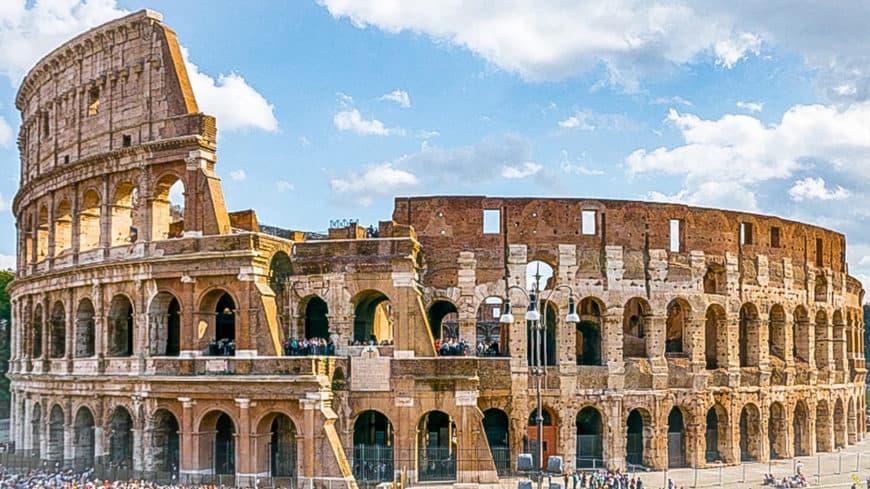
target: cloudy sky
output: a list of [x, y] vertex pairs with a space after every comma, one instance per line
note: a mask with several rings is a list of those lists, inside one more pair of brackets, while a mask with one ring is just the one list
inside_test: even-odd
[[179, 36], [201, 109], [219, 118], [219, 170], [230, 210], [256, 208], [260, 222], [306, 230], [326, 230], [331, 219], [355, 218], [366, 224], [389, 218], [394, 194], [548, 195], [660, 200], [767, 213], [829, 227], [847, 235], [851, 273], [870, 283], [870, 191], [870, 2], [851, 0], [836, 3], [794, 0], [712, 2], [699, 0], [577, 2], [560, 0], [400, 2], [393, 0], [325, 0], [292, 2], [73, 0], [0, 0], [0, 166], [0, 266], [8, 266], [14, 251], [14, 219], [8, 209], [20, 174], [15, 138], [20, 120], [13, 99], [22, 76], [45, 53], [72, 36], [106, 20], [146, 7], [158, 10]]

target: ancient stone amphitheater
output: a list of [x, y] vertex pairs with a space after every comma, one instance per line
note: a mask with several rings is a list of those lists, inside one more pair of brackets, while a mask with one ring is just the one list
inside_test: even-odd
[[[199, 111], [174, 34], [153, 11], [142, 11], [95, 28], [59, 47], [31, 69], [19, 90], [21, 183], [13, 204], [18, 228], [18, 269], [13, 285], [12, 434], [19, 454], [60, 464], [206, 482], [224, 473], [240, 484], [273, 479], [331, 487], [389, 480], [404, 469], [411, 481], [491, 482], [515, 469], [517, 454], [536, 448], [536, 379], [529, 367], [527, 291], [538, 285], [543, 331], [543, 440], [545, 457], [563, 456], [566, 467], [702, 467], [831, 451], [864, 438], [863, 286], [848, 274], [843, 234], [769, 216], [665, 204], [589, 199], [457, 197], [397, 197], [392, 218], [369, 230], [352, 223], [321, 235], [260, 226], [253, 211], [228, 212], [216, 168], [216, 119]], [[509, 294], [515, 321], [500, 322]], [[181, 183], [183, 202], [172, 206], [172, 186]], [[570, 302], [576, 302], [580, 321], [567, 322]], [[322, 339], [316, 347], [292, 342], [299, 338]]]

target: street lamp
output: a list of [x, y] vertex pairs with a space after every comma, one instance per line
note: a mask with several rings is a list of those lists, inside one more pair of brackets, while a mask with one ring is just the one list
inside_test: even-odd
[[[514, 323], [515, 319], [511, 310], [511, 301], [509, 295], [511, 290], [516, 289], [522, 292], [529, 301], [529, 306], [525, 314], [525, 320], [531, 322], [530, 326], [534, 332], [532, 350], [532, 374], [536, 379], [536, 421], [538, 464], [538, 488], [542, 489], [543, 485], [544, 462], [543, 457], [543, 418], [542, 395], [542, 378], [546, 372], [544, 363], [546, 332], [545, 327], [541, 321], [541, 315], [538, 309], [538, 297], [540, 293], [539, 287], [541, 276], [539, 270], [535, 275], [534, 290], [528, 294], [525, 289], [517, 285], [510, 286], [506, 292], [505, 310], [499, 321], [501, 325], [509, 325]], [[578, 323], [580, 319], [576, 311], [576, 306], [573, 289], [569, 285], [561, 284], [550, 290], [545, 301], [549, 300], [555, 290], [565, 288], [570, 292], [569, 301], [569, 311], [565, 318], [566, 322]]]

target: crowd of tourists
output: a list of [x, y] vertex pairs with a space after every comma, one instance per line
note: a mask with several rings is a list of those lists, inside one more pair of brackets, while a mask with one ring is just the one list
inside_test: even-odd
[[785, 477], [779, 480], [772, 474], [766, 474], [763, 480], [762, 485], [772, 486], [778, 488], [801, 488], [809, 486], [804, 475], [799, 472], [793, 475]]
[[448, 338], [443, 339], [435, 339], [435, 346], [436, 350], [440, 356], [469, 356], [469, 345], [464, 339]]
[[319, 355], [330, 356], [335, 355], [335, 346], [332, 340], [327, 340], [323, 338], [314, 338], [306, 339], [288, 338], [283, 345], [284, 354], [288, 356], [300, 356]]
[[379, 343], [373, 335], [369, 340], [354, 340], [350, 342], [350, 346], [393, 346], [393, 340], [381, 340]]
[[70, 469], [64, 470], [58, 469], [52, 470], [46, 469], [15, 472], [0, 466], [0, 489], [235, 489], [234, 486], [223, 484], [159, 484], [155, 482], [135, 479], [114, 481], [102, 479], [95, 474], [94, 469], [88, 469], [82, 472], [77, 472]]
[[208, 346], [208, 356], [235, 356], [236, 345], [234, 340], [224, 338], [220, 340], [213, 339]]
[[643, 489], [644, 485], [643, 481], [638, 477], [631, 476], [618, 470], [614, 471], [596, 470], [598, 471], [585, 471], [579, 470], [571, 474], [564, 476], [565, 480], [564, 483], [565, 489]]

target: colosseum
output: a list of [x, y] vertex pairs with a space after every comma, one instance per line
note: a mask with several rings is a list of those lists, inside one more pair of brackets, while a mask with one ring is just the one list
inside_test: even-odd
[[[543, 445], [544, 457], [562, 456], [565, 467], [701, 467], [824, 453], [864, 439], [863, 285], [848, 274], [845, 237], [837, 232], [769, 216], [668, 204], [579, 198], [397, 197], [391, 218], [367, 229], [354, 223], [319, 234], [260, 225], [253, 210], [228, 211], [217, 172], [215, 119], [199, 111], [175, 36], [157, 13], [146, 10], [106, 23], [69, 41], [40, 60], [25, 78], [15, 99], [22, 119], [18, 143], [21, 155], [20, 188], [12, 204], [17, 223], [17, 275], [9, 290], [13, 304], [12, 433], [19, 454], [67, 466], [108, 468], [196, 482], [227, 474], [239, 484], [287, 479], [298, 485], [355, 487], [405, 474], [411, 482], [490, 483], [517, 470], [517, 455]], [[542, 398], [543, 436], [536, 429], [538, 391]], [[181, 185], [183, 202], [173, 206], [170, 188]]]

